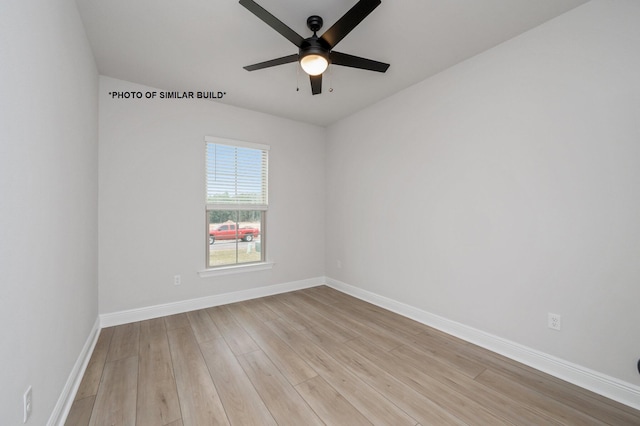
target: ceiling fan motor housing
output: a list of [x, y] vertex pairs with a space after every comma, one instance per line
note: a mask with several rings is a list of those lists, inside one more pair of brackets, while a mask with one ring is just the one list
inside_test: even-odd
[[330, 47], [327, 42], [320, 38], [314, 35], [313, 37], [308, 38], [303, 41], [300, 47], [299, 52], [299, 60], [306, 56], [314, 54], [324, 57], [329, 62], [329, 55]]
[[317, 15], [313, 15], [307, 18], [307, 26], [314, 33], [312, 37], [305, 39], [300, 46], [299, 51], [299, 58], [300, 60], [306, 56], [311, 55], [318, 55], [324, 57], [329, 63], [329, 53], [331, 46], [323, 39], [318, 37], [316, 33], [323, 25], [323, 19]]

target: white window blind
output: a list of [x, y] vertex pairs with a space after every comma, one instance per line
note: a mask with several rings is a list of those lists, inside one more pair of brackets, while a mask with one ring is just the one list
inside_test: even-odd
[[269, 146], [210, 137], [206, 137], [206, 179], [207, 195], [206, 199], [207, 209], [232, 209], [267, 210], [268, 202], [268, 158]]

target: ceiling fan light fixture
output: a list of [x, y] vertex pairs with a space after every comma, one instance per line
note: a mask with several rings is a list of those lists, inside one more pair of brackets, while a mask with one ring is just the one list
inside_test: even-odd
[[321, 75], [327, 68], [329, 64], [328, 59], [324, 56], [320, 54], [316, 53], [310, 53], [300, 58], [300, 64], [303, 70], [309, 75], [314, 76]]

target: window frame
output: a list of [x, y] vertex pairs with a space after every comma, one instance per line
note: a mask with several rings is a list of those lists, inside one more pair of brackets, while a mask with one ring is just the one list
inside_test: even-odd
[[[269, 145], [255, 143], [211, 136], [205, 136], [205, 210], [205, 269], [199, 272], [200, 276], [212, 276], [251, 270], [258, 270], [271, 268], [273, 263], [267, 261], [266, 236], [266, 225], [268, 209], [268, 203]], [[221, 145], [233, 148], [246, 148], [261, 151], [261, 155], [266, 157], [261, 159], [260, 170], [262, 186], [258, 202], [252, 201], [224, 202], [216, 203], [209, 200], [209, 172], [208, 168], [210, 144]], [[210, 237], [209, 211], [232, 211], [236, 212], [247, 211], [260, 211], [260, 260], [238, 263], [238, 240], [236, 239], [235, 251], [236, 255], [236, 263], [231, 263], [219, 265], [211, 265], [209, 237]], [[237, 185], [239, 175], [235, 173], [234, 180]], [[239, 229], [239, 217], [236, 215], [236, 221]]]

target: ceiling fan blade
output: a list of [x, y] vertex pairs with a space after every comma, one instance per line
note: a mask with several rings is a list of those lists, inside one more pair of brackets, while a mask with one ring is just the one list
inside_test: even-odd
[[253, 71], [275, 66], [294, 62], [298, 61], [298, 54], [294, 54], [287, 56], [251, 65], [243, 67], [246, 71]]
[[332, 49], [337, 44], [379, 5], [381, 4], [381, 0], [361, 0], [355, 5], [321, 36], [329, 45]]
[[313, 95], [320, 94], [322, 90], [322, 74], [315, 76], [310, 76], [310, 80], [312, 92]]
[[390, 64], [385, 63], [373, 60], [351, 55], [333, 51], [330, 54], [330, 62], [334, 65], [338, 65], [385, 73], [388, 68], [389, 68]]
[[239, 3], [246, 8], [264, 22], [286, 38], [299, 48], [304, 40], [303, 37], [298, 34], [293, 30], [274, 16], [252, 0], [240, 0]]

